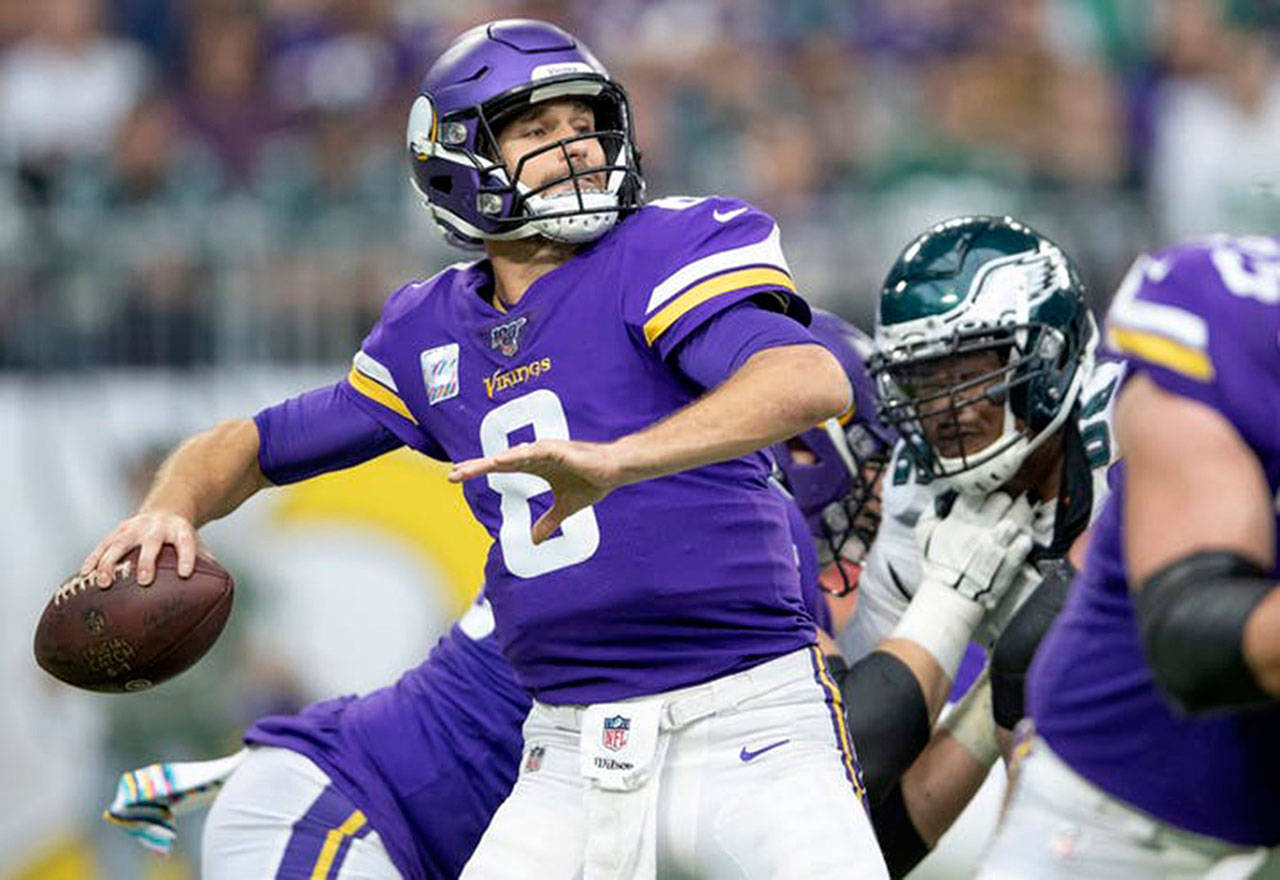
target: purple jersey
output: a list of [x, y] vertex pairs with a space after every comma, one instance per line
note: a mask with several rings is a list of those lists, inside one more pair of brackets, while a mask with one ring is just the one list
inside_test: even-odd
[[[1085, 567], [1065, 608], [1037, 656], [1030, 673], [1027, 701], [1038, 731], [1070, 766], [1104, 790], [1171, 824], [1239, 844], [1276, 846], [1280, 841], [1280, 707], [1194, 718], [1175, 715], [1156, 689], [1144, 657], [1123, 561], [1123, 471], [1095, 527]], [[1280, 487], [1280, 354], [1280, 243], [1272, 239], [1215, 239], [1140, 260], [1118, 292], [1108, 318], [1108, 344], [1165, 390], [1205, 403], [1226, 417], [1257, 456], [1273, 493]]]
[[286, 748], [306, 756], [321, 768], [345, 796], [364, 811], [405, 880], [457, 877], [492, 816], [514, 785], [522, 748], [521, 727], [532, 702], [517, 684], [492, 635], [492, 613], [483, 599], [442, 638], [423, 663], [403, 675], [396, 684], [361, 697], [350, 696], [314, 704], [296, 715], [262, 718], [244, 734], [246, 743]]
[[[530, 705], [492, 635], [493, 617], [483, 598], [440, 641], [423, 663], [403, 675], [395, 685], [361, 697], [347, 697], [318, 703], [295, 715], [264, 717], [245, 733], [246, 743], [286, 748], [304, 755], [319, 766], [347, 798], [365, 812], [405, 880], [456, 877], [515, 780], [522, 751], [521, 727]], [[795, 504], [787, 503], [795, 556], [807, 612], [829, 630], [831, 618], [818, 582], [817, 559], [803, 518]]]
[[[702, 392], [667, 361], [681, 342], [713, 316], [746, 299], [768, 302], [805, 320], [809, 310], [796, 298], [773, 219], [741, 201], [710, 199], [663, 199], [647, 206], [533, 284], [509, 312], [493, 306], [488, 262], [460, 264], [395, 293], [355, 359], [348, 379], [354, 400], [406, 443], [430, 455], [456, 461], [498, 454], [512, 445], [544, 437], [606, 442], [643, 429], [696, 399]], [[813, 624], [803, 608], [783, 500], [769, 488], [769, 458], [759, 453], [624, 487], [566, 520], [559, 533], [536, 547], [530, 540], [531, 523], [550, 506], [548, 483], [530, 474], [496, 474], [464, 484], [471, 511], [495, 539], [484, 574], [502, 648], [522, 685], [544, 702], [584, 704], [662, 692], [724, 676], [813, 643]]]

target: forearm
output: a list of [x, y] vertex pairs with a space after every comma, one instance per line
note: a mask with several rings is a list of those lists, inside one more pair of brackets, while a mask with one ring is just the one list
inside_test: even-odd
[[1262, 689], [1275, 698], [1280, 699], [1280, 586], [1277, 586], [1262, 600], [1250, 615], [1244, 628], [1243, 647], [1245, 661]]
[[908, 813], [921, 838], [932, 848], [964, 810], [985, 781], [991, 766], [980, 760], [950, 732], [941, 731], [933, 739], [920, 758], [905, 774], [902, 781], [903, 795]]
[[766, 349], [756, 353], [722, 385], [680, 411], [650, 427], [615, 441], [613, 449], [624, 483], [634, 483], [741, 456], [797, 434], [847, 409], [850, 399], [849, 383], [836, 359], [820, 345], [793, 345]]
[[260, 489], [270, 485], [258, 466], [259, 437], [257, 428], [251, 419], [238, 419], [224, 422], [185, 441], [174, 450], [161, 466], [140, 508], [140, 512], [164, 512], [177, 514], [188, 520], [197, 528], [234, 510]]

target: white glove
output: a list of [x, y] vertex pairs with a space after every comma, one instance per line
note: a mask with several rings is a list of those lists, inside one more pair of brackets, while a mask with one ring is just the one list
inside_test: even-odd
[[1037, 567], [1029, 562], [1024, 562], [1014, 576], [1010, 585], [997, 605], [986, 613], [974, 634], [974, 639], [990, 651], [1004, 630], [1029, 597], [1036, 591], [1044, 578]]
[[1025, 496], [1015, 500], [1003, 492], [984, 497], [959, 495], [946, 517], [938, 518], [931, 509], [922, 516], [915, 533], [922, 553], [921, 583], [892, 637], [912, 639], [932, 654], [946, 674], [953, 680], [970, 638], [988, 610], [996, 608], [1016, 577], [1033, 545], [1031, 534], [1032, 508]]
[[1031, 528], [1033, 517], [1032, 507], [1024, 495], [1015, 500], [999, 491], [983, 498], [962, 495], [957, 498], [946, 517], [939, 519], [931, 509], [921, 517], [916, 529], [917, 540], [922, 553], [922, 587], [929, 582], [939, 583], [978, 603], [985, 610], [996, 608], [1032, 548]]

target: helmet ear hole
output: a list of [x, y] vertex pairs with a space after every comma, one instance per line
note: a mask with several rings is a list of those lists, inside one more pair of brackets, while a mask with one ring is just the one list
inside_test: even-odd
[[429, 187], [433, 190], [443, 195], [451, 195], [453, 188], [453, 180], [452, 176], [446, 175], [435, 175], [429, 178]]

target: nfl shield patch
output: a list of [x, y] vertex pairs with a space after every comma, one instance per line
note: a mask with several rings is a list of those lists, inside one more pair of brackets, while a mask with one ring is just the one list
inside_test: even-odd
[[522, 316], [514, 320], [497, 326], [490, 330], [490, 340], [491, 348], [498, 351], [506, 357], [510, 357], [517, 353], [519, 346], [519, 338], [522, 327], [527, 323], [527, 317]]
[[604, 747], [617, 752], [626, 746], [630, 727], [630, 718], [619, 715], [611, 717], [606, 717], [603, 722], [602, 743]]
[[423, 377], [427, 392], [429, 406], [457, 396], [459, 389], [459, 346], [456, 342], [425, 350], [421, 353], [420, 360]]

